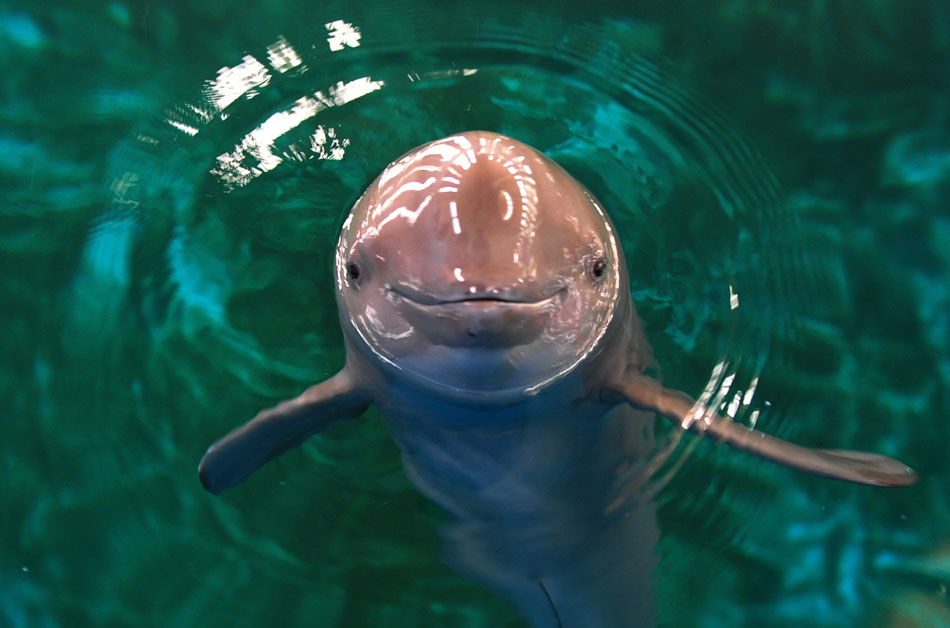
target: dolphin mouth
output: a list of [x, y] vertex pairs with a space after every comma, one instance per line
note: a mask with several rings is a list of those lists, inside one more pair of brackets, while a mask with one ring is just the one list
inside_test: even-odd
[[566, 285], [552, 286], [544, 292], [520, 285], [517, 289], [494, 288], [470, 290], [463, 294], [439, 295], [394, 283], [387, 286], [390, 297], [407, 322], [435, 345], [483, 349], [507, 349], [532, 342], [540, 336], [567, 299], [568, 289]]
[[507, 288], [499, 289], [498, 288], [475, 290], [463, 294], [448, 296], [439, 296], [402, 284], [393, 283], [387, 286], [389, 292], [396, 297], [417, 307], [440, 309], [440, 307], [467, 306], [479, 309], [495, 307], [523, 307], [534, 308], [560, 302], [567, 290], [566, 286], [557, 286], [543, 293], [535, 294], [525, 294], [525, 292]]

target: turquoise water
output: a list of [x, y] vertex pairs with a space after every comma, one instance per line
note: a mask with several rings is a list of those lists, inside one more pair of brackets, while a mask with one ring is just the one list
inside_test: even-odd
[[287, 3], [260, 6], [18, 5], [0, 7], [0, 57], [3, 61], [0, 191], [5, 419], [0, 446], [4, 483], [0, 624], [18, 626], [519, 626], [512, 609], [442, 566], [437, 512], [404, 479], [395, 447], [374, 414], [335, 427], [218, 498], [203, 492], [194, 469], [206, 445], [259, 410], [335, 372], [344, 359], [331, 284], [331, 251], [349, 205], [388, 162], [423, 142], [475, 127], [506, 133], [550, 154], [600, 198], [621, 230], [634, 295], [665, 382], [697, 395], [710, 383], [725, 404], [754, 387], [754, 402], [740, 406], [735, 419], [807, 445], [874, 450], [911, 463], [922, 477], [910, 490], [873, 489], [807, 477], [687, 436], [673, 457], [679, 472], [660, 495], [659, 625], [667, 626], [950, 626], [950, 472], [944, 447], [950, 440], [950, 58], [950, 13], [939, 5], [804, 3], [794, 11], [757, 3], [638, 3], [617, 7], [516, 4], [447, 9], [421, 3]]

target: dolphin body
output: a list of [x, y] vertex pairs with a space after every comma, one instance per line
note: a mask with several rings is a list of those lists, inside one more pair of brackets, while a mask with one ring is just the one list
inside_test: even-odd
[[199, 477], [209, 492], [220, 493], [271, 460], [339, 420], [355, 418], [375, 403], [401, 451], [405, 471], [417, 488], [447, 511], [446, 560], [455, 569], [512, 602], [532, 626], [608, 627], [653, 625], [652, 575], [658, 531], [646, 480], [665, 455], [652, 440], [652, 420], [657, 413], [680, 426], [788, 466], [837, 479], [886, 486], [912, 485], [917, 474], [896, 460], [869, 453], [802, 448], [737, 424], [642, 373], [652, 357], [631, 298], [622, 251], [614, 228], [599, 202], [557, 164], [521, 142], [489, 132], [464, 132], [421, 146], [389, 165], [357, 202], [344, 224], [335, 255], [336, 295], [346, 348], [346, 365], [333, 377], [258, 415], [211, 446], [199, 464]]

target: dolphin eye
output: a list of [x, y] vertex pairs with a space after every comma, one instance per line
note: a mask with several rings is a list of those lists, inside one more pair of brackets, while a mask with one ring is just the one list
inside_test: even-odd
[[348, 261], [345, 268], [348, 280], [352, 282], [356, 282], [359, 278], [361, 274], [361, 270], [358, 264], [353, 261]]
[[601, 279], [606, 275], [607, 269], [607, 262], [605, 258], [599, 257], [591, 261], [589, 274], [595, 279]]

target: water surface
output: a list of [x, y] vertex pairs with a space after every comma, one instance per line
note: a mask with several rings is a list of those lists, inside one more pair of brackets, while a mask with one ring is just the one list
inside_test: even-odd
[[716, 401], [738, 420], [804, 444], [878, 451], [905, 460], [922, 474], [917, 487], [898, 491], [857, 487], [806, 477], [689, 437], [672, 458], [679, 472], [660, 496], [660, 623], [671, 626], [935, 626], [950, 623], [946, 444], [950, 432], [950, 245], [946, 10], [879, 3], [869, 8], [818, 7], [789, 12], [744, 6], [679, 12], [646, 2], [634, 9], [486, 6], [437, 11], [418, 1], [357, 8], [341, 3], [290, 3], [238, 12], [213, 4], [190, 10], [117, 3], [85, 12], [65, 4], [0, 10], [0, 56], [5, 62], [2, 191], [3, 386], [8, 403], [0, 447], [5, 473], [0, 615], [8, 625], [446, 626], [521, 625], [511, 609], [443, 567], [437, 530], [440, 515], [403, 478], [396, 449], [373, 413], [308, 442], [219, 499], [202, 492], [194, 468], [208, 442], [257, 411], [336, 371], [344, 357], [331, 288], [331, 252], [347, 208], [387, 163], [418, 144], [458, 131], [484, 128], [513, 136], [552, 156], [601, 198], [621, 232], [636, 300], [665, 382]]

